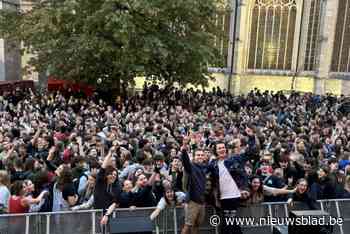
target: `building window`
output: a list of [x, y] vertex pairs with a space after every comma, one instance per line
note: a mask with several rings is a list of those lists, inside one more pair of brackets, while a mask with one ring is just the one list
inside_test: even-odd
[[215, 47], [216, 47], [218, 53], [216, 56], [216, 62], [215, 60], [213, 65], [212, 63], [210, 66], [217, 67], [227, 67], [227, 63], [228, 51], [229, 40], [230, 22], [231, 12], [224, 9], [218, 9], [218, 10], [215, 17], [215, 21], [216, 33], [214, 36], [213, 42]]
[[306, 52], [305, 56], [304, 69], [306, 71], [311, 71], [315, 70], [316, 60], [317, 53], [316, 52], [318, 48], [319, 36], [318, 38], [320, 26], [321, 6], [321, 0], [312, 0], [309, 15], [309, 19], [307, 37]]
[[350, 0], [343, 0], [339, 2], [336, 29], [332, 61], [331, 71], [336, 72], [350, 72], [350, 26], [349, 28], [350, 22]]
[[297, 8], [295, 0], [256, 0], [252, 10], [251, 20], [252, 18], [248, 63], [248, 69], [261, 69], [284, 70], [291, 70], [295, 28]]

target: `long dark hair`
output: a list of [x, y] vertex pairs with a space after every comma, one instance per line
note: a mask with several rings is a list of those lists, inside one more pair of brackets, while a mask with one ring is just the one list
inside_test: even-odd
[[31, 158], [27, 158], [25, 161], [24, 166], [24, 170], [27, 171], [31, 171], [33, 172], [35, 168], [35, 159]]
[[12, 185], [10, 191], [11, 191], [11, 195], [19, 196], [23, 195], [22, 193], [24, 186], [24, 184], [22, 180], [17, 180], [19, 181], [15, 181]]
[[254, 179], [258, 179], [260, 181], [260, 185], [257, 191], [257, 193], [262, 194], [263, 194], [263, 182], [260, 176], [253, 176], [253, 178], [252, 176], [250, 180], [249, 187], [249, 188], [251, 192], [253, 188], [252, 187], [252, 183]]
[[57, 183], [58, 189], [62, 191], [62, 190], [64, 186], [65, 185], [73, 182], [73, 178], [72, 171], [69, 167], [64, 167], [61, 172], [59, 177], [58, 178]]
[[173, 191], [174, 195], [174, 199], [175, 205], [176, 206], [177, 199], [175, 191], [171, 186], [170, 188], [168, 188], [164, 189], [164, 193], [163, 196], [167, 204], [167, 205], [171, 205], [171, 201], [169, 200], [168, 199], [166, 195], [166, 192], [170, 190]]

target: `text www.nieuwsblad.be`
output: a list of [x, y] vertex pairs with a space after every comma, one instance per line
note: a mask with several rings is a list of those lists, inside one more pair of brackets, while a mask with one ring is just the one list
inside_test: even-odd
[[215, 227], [219, 225], [224, 221], [226, 225], [252, 226], [281, 225], [310, 225], [314, 226], [319, 225], [343, 225], [343, 219], [340, 217], [322, 216], [320, 217], [304, 216], [292, 218], [290, 217], [262, 217], [258, 218], [252, 217], [226, 217], [222, 221], [219, 215], [214, 215], [210, 217], [210, 225]]

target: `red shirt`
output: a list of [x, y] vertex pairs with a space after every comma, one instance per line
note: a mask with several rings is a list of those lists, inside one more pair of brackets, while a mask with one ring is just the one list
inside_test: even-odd
[[21, 204], [24, 197], [15, 196], [11, 196], [9, 200], [9, 213], [26, 213], [29, 211], [29, 207], [30, 206], [26, 207]]

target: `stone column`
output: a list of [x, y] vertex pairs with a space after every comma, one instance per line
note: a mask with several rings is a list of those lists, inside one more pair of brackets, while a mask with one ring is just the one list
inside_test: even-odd
[[314, 92], [318, 94], [325, 94], [325, 79], [328, 79], [332, 60], [332, 56], [334, 44], [336, 26], [338, 7], [339, 0], [329, 0], [327, 1], [322, 1], [322, 12], [320, 34], [320, 45], [319, 64], [317, 74], [315, 78], [315, 88]]
[[[303, 16], [302, 20], [300, 17], [301, 23], [300, 22], [298, 18], [297, 22], [297, 29], [299, 25], [301, 25], [301, 29], [300, 29], [302, 32], [300, 40], [297, 45], [293, 46], [296, 51], [298, 46], [299, 46], [299, 61], [294, 62], [298, 64], [297, 71], [299, 72], [304, 71], [304, 67], [306, 52], [306, 47], [308, 38], [309, 22], [310, 15], [311, 1], [309, 0], [303, 0], [304, 2]], [[301, 4], [298, 8], [299, 11], [299, 9], [301, 10], [302, 5], [303, 5], [301, 1], [300, 5]]]
[[243, 80], [246, 78], [245, 71], [247, 63], [247, 59], [249, 55], [249, 31], [251, 23], [251, 14], [250, 10], [254, 4], [254, 0], [239, 0], [237, 23], [236, 35], [237, 35], [235, 55], [235, 63], [234, 61], [236, 72], [234, 82], [234, 90], [233, 88], [235, 94], [240, 94], [241, 86], [241, 79]]
[[[305, 22], [305, 9], [306, 1], [305, 4], [303, 2], [306, 0], [301, 0], [297, 2], [297, 11], [295, 25], [294, 41], [293, 45], [292, 66], [291, 68], [293, 72], [298, 71], [299, 71], [300, 62], [300, 58], [303, 50], [302, 51], [303, 48], [301, 47], [303, 40], [302, 36], [300, 38], [300, 31], [301, 31], [303, 35], [307, 34], [307, 24], [300, 22]], [[305, 28], [305, 24], [306, 26], [306, 31]]]

